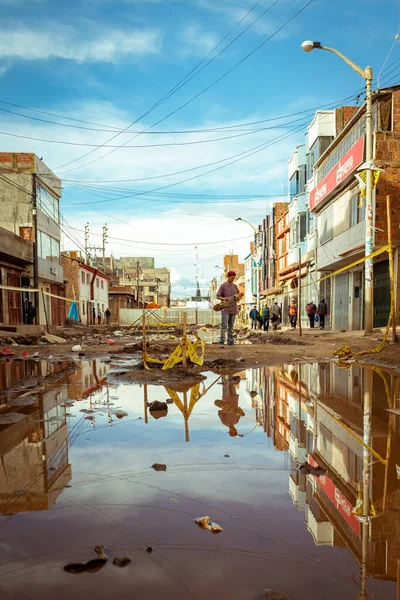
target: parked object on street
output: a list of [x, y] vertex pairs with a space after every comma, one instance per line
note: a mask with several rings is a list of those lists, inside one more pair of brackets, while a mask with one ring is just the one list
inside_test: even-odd
[[213, 534], [217, 534], [224, 530], [217, 524], [213, 522], [209, 516], [204, 516], [206, 517], [200, 517], [195, 519], [195, 523], [199, 526], [199, 528], [208, 530], [212, 532]]

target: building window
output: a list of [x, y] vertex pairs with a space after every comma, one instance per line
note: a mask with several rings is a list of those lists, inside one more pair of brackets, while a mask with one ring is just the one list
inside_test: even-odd
[[39, 230], [38, 231], [38, 254], [40, 258], [54, 262], [59, 262], [60, 246], [59, 241], [45, 233]]
[[81, 277], [82, 283], [85, 283], [85, 273], [83, 272], [81, 272]]
[[298, 241], [302, 243], [305, 239], [306, 235], [307, 224], [306, 217], [306, 213], [299, 213], [298, 218]]
[[86, 278], [87, 284], [90, 284], [90, 277], [89, 273], [87, 273]]
[[99, 288], [99, 281], [100, 280], [96, 279], [96, 287]]
[[36, 189], [37, 195], [37, 206], [46, 216], [50, 218], [58, 224], [59, 222], [59, 199], [52, 196], [45, 188], [38, 184]]
[[104, 283], [102, 279], [101, 282], [101, 289], [104, 289]]
[[361, 195], [358, 191], [351, 196], [350, 203], [351, 212], [350, 215], [350, 227], [352, 227], [359, 223], [365, 219], [365, 200], [361, 196]]
[[82, 314], [85, 315], [85, 303], [82, 303]]

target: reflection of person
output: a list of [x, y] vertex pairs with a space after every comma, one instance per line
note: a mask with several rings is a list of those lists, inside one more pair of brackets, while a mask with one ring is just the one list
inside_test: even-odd
[[102, 309], [98, 308], [98, 325], [100, 325], [101, 324], [102, 314], [101, 310]]
[[235, 384], [225, 376], [222, 382], [222, 400], [215, 401], [215, 405], [219, 408], [218, 415], [223, 425], [227, 426], [229, 430], [229, 435], [232, 437], [244, 437], [237, 432], [236, 426], [241, 417], [245, 415], [244, 411], [238, 406], [239, 398]]
[[236, 298], [240, 293], [238, 288], [234, 281], [236, 274], [233, 270], [227, 273], [227, 281], [221, 284], [217, 293], [217, 298], [220, 300], [232, 299], [233, 300], [231, 304], [222, 310], [221, 321], [221, 326], [220, 347], [224, 348], [226, 333], [227, 331], [228, 345], [234, 346], [233, 329], [236, 315], [238, 314], [238, 307]]

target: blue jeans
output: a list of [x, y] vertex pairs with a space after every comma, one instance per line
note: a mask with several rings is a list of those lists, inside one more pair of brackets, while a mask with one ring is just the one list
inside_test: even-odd
[[233, 332], [233, 328], [235, 320], [236, 315], [230, 314], [226, 314], [222, 313], [221, 318], [222, 318], [221, 325], [221, 330], [220, 343], [222, 346], [225, 342], [226, 334], [226, 330], [228, 333], [228, 345], [234, 345]]

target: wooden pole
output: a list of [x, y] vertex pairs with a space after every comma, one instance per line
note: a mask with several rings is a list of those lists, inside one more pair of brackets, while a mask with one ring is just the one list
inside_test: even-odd
[[392, 321], [392, 341], [395, 345], [397, 341], [396, 330], [396, 311], [395, 300], [394, 277], [394, 267], [393, 254], [392, 241], [391, 218], [391, 195], [386, 195], [387, 215], [388, 239], [388, 244], [390, 245], [389, 254], [389, 264], [390, 286], [391, 303]]
[[142, 318], [142, 353], [143, 359], [144, 359], [146, 352], [146, 322], [145, 309], [143, 309]]
[[299, 279], [298, 286], [298, 307], [297, 311], [298, 315], [299, 331], [299, 335], [301, 338], [302, 334], [302, 330], [301, 313], [301, 304], [302, 300], [301, 293], [301, 249], [299, 246], [298, 251], [298, 258], [299, 266], [298, 281]]
[[186, 348], [186, 344], [187, 324], [187, 314], [184, 310], [183, 317], [183, 337], [184, 341], [183, 354], [183, 359], [182, 363], [185, 368], [187, 365]]
[[47, 309], [46, 305], [44, 292], [43, 288], [41, 289], [42, 295], [42, 299], [44, 307], [44, 311], [46, 323], [47, 332], [50, 333], [49, 328], [49, 324], [48, 320]]
[[145, 422], [147, 425], [148, 421], [148, 393], [147, 384], [144, 384], [144, 412]]
[[189, 434], [188, 419], [187, 411], [188, 409], [187, 398], [187, 394], [186, 390], [183, 394], [184, 400], [184, 412], [185, 432], [185, 441], [189, 443], [190, 438]]

